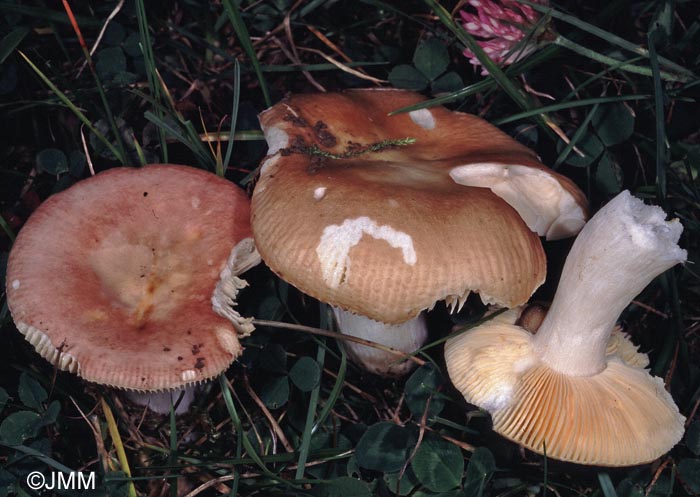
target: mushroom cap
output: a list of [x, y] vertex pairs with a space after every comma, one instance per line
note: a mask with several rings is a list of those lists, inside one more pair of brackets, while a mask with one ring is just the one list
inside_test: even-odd
[[503, 436], [534, 451], [555, 459], [582, 464], [608, 466], [627, 466], [650, 462], [670, 450], [683, 436], [684, 420], [660, 378], [651, 376], [643, 367], [643, 354], [630, 352], [633, 346], [622, 332], [614, 332], [608, 344], [607, 366], [601, 373], [591, 376], [569, 376], [556, 371], [540, 360], [532, 349], [532, 333], [514, 324], [519, 316], [519, 310], [513, 309], [480, 326], [447, 341], [445, 355], [448, 372], [453, 383], [469, 402], [488, 410], [492, 416], [494, 430]]
[[[569, 181], [540, 164], [534, 153], [480, 118], [439, 108], [389, 116], [390, 111], [423, 100], [418, 94], [397, 90], [363, 90], [331, 94], [293, 95], [259, 115], [270, 148], [252, 199], [252, 224], [257, 247], [268, 266], [282, 278], [319, 300], [385, 323], [402, 323], [443, 299], [464, 299], [470, 290], [479, 292], [483, 301], [510, 306], [524, 303], [544, 279], [546, 263], [539, 238], [520, 217], [524, 217], [543, 233], [579, 230], [585, 219], [585, 202], [580, 191]], [[537, 206], [536, 196], [553, 200], [541, 208]], [[394, 144], [409, 137], [416, 142], [400, 147]], [[507, 197], [518, 197], [512, 207]], [[491, 191], [486, 183], [498, 186]]]
[[8, 260], [6, 299], [18, 329], [43, 357], [61, 369], [74, 372], [86, 380], [126, 389], [152, 391], [189, 385], [212, 377], [226, 369], [241, 351], [237, 333], [230, 321], [212, 311], [212, 294], [234, 245], [251, 236], [248, 198], [234, 184], [212, 174], [186, 166], [152, 165], [141, 168], [114, 168], [101, 173], [49, 198], [37, 209], [19, 233]]

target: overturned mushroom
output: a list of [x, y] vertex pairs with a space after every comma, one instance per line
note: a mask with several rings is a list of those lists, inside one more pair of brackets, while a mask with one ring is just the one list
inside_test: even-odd
[[[249, 203], [244, 193], [232, 183], [206, 172], [185, 166], [152, 165], [141, 168], [118, 168], [105, 171], [49, 198], [38, 208], [20, 232], [10, 254], [7, 273], [7, 302], [17, 327], [42, 357], [58, 367], [93, 382], [134, 391], [161, 391], [196, 384], [224, 371], [241, 352], [239, 337], [252, 331], [252, 324], [229, 307], [238, 289], [246, 284], [235, 275], [260, 262], [252, 241], [249, 223]], [[218, 315], [212, 308], [212, 299], [223, 315]]]
[[684, 420], [660, 378], [652, 377], [644, 368], [648, 363], [625, 336], [615, 329], [616, 320], [627, 305], [653, 278], [674, 265], [686, 260], [687, 253], [676, 245], [683, 228], [677, 220], [666, 222], [663, 209], [645, 205], [625, 191], [602, 208], [581, 231], [566, 261], [558, 288], [551, 307], [533, 336], [530, 332], [515, 324], [520, 314], [514, 310], [449, 340], [446, 345], [445, 356], [450, 377], [467, 401], [488, 410], [492, 414], [494, 430], [519, 444], [552, 458], [584, 464], [620, 466], [649, 462], [671, 449], [682, 437]]
[[[460, 309], [471, 291], [478, 292], [484, 302], [510, 306], [524, 303], [544, 279], [546, 262], [537, 234], [554, 238], [575, 234], [585, 222], [586, 212], [584, 196], [570, 181], [542, 166], [533, 152], [476, 116], [450, 111], [441, 107], [388, 116], [392, 110], [422, 101], [421, 95], [399, 90], [364, 90], [335, 93], [291, 96], [259, 115], [269, 147], [252, 199], [252, 224], [256, 243], [264, 260], [279, 276], [313, 297], [333, 305], [343, 332], [369, 339], [365, 332], [372, 329], [372, 339], [379, 342], [382, 333], [392, 333], [391, 346], [411, 353], [424, 342], [427, 333], [423, 320], [408, 322], [443, 299], [451, 309]], [[382, 374], [401, 374], [409, 370], [411, 363], [396, 364], [396, 357], [359, 345], [346, 345], [352, 356], [369, 370]]]

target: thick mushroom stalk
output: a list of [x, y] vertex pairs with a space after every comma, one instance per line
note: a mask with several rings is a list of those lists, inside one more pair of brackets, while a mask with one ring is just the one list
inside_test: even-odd
[[[428, 333], [424, 314], [403, 323], [394, 325], [383, 323], [338, 308], [332, 307], [341, 333], [379, 343], [408, 354], [415, 352], [425, 343]], [[348, 341], [343, 344], [346, 351], [353, 360], [372, 373], [384, 376], [393, 376], [397, 377], [406, 375], [416, 364], [390, 352], [377, 348]]]
[[544, 362], [557, 371], [572, 376], [592, 376], [606, 368], [606, 347], [616, 321], [623, 310], [655, 277], [674, 265], [687, 259], [687, 252], [676, 245], [683, 228], [677, 220], [665, 221], [666, 214], [661, 208], [647, 205], [624, 191], [599, 211], [586, 225], [578, 236], [566, 261], [558, 288], [550, 310], [533, 340], [534, 350]]

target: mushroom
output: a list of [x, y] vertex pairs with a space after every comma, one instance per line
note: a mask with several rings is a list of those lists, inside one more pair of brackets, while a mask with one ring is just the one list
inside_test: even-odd
[[70, 371], [91, 382], [139, 392], [154, 392], [185, 387], [207, 380], [225, 370], [241, 352], [240, 338], [254, 329], [249, 319], [242, 318], [231, 306], [238, 290], [247, 284], [236, 276], [260, 261], [251, 238], [248, 198], [232, 183], [209, 173], [182, 165], [151, 165], [141, 168], [118, 168], [107, 170], [47, 199], [34, 213], [19, 233], [9, 257], [7, 272], [7, 303], [17, 327], [40, 355], [60, 369]]
[[651, 376], [646, 369], [648, 361], [615, 326], [616, 320], [631, 300], [659, 274], [687, 258], [687, 253], [676, 245], [683, 228], [677, 220], [665, 221], [665, 212], [659, 207], [648, 206], [625, 190], [602, 208], [583, 228], [568, 255], [552, 305], [534, 335], [518, 325], [519, 311], [511, 310], [489, 322], [448, 340], [445, 351], [446, 363], [451, 380], [467, 401], [491, 412], [494, 430], [513, 441], [551, 458], [583, 464], [610, 466], [634, 465], [652, 461], [672, 448], [684, 434], [684, 419], [665, 388], [661, 378]]
[[[292, 95], [259, 115], [269, 147], [252, 199], [252, 226], [256, 244], [264, 261], [278, 276], [310, 295], [333, 306], [342, 332], [384, 343], [410, 354], [424, 342], [428, 332], [419, 314], [443, 299], [452, 310], [460, 309], [471, 291], [478, 291], [483, 301], [511, 307], [525, 302], [544, 279], [546, 262], [538, 235], [556, 238], [575, 234], [586, 221], [585, 199], [574, 183], [543, 166], [533, 152], [478, 117], [438, 107], [389, 116], [390, 111], [424, 100], [421, 95], [401, 90], [357, 90], [340, 93]], [[374, 373], [400, 375], [410, 370], [411, 362], [397, 363], [396, 356], [362, 345], [346, 344], [350, 356]]]

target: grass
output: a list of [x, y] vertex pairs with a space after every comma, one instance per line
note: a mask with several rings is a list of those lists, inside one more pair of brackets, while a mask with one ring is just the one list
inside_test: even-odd
[[[562, 0], [546, 6], [526, 2], [543, 15], [533, 37], [547, 27], [556, 33], [528, 57], [504, 68], [494, 63], [455, 19], [456, 2], [418, 1], [404, 2], [315, 0], [304, 2], [207, 2], [199, 0], [164, 4], [136, 0], [123, 2], [0, 3], [0, 111], [6, 124], [0, 154], [0, 269], [3, 280], [8, 253], [23, 223], [42, 200], [95, 172], [112, 167], [166, 161], [208, 169], [252, 191], [257, 168], [267, 149], [255, 115], [288, 93], [379, 86], [396, 66], [410, 64], [417, 46], [430, 37], [439, 40], [449, 51], [449, 67], [464, 83], [411, 108], [439, 105], [480, 115], [534, 149], [544, 162], [579, 184], [595, 210], [623, 188], [663, 208], [685, 225], [681, 246], [689, 251], [689, 263], [656, 279], [623, 314], [621, 323], [650, 358], [653, 373], [662, 377], [688, 422], [685, 440], [654, 463], [632, 468], [579, 467], [524, 451], [490, 431], [489, 414], [467, 404], [447, 379], [442, 352], [447, 330], [479, 321], [484, 309], [474, 297], [456, 317], [439, 305], [430, 316], [431, 340], [414, 360], [423, 365], [408, 379], [390, 380], [363, 373], [348, 358], [334, 337], [327, 309], [280, 280], [262, 265], [246, 275], [253, 285], [242, 293], [241, 311], [261, 321], [283, 322], [284, 330], [263, 325], [245, 341], [245, 353], [223, 376], [203, 387], [190, 414], [162, 419], [129, 404], [117, 392], [83, 382], [44, 363], [18, 333], [0, 292], [0, 494], [36, 495], [23, 480], [32, 471], [95, 470], [100, 487], [94, 495], [138, 495], [445, 496], [568, 495], [577, 496], [690, 495], [700, 492], [700, 273], [697, 269], [700, 227], [700, 113], [698, 109], [700, 27], [691, 2], [611, 1], [602, 5]], [[533, 298], [550, 300], [570, 241], [545, 243], [550, 265], [548, 281]], [[446, 492], [424, 475], [421, 461], [459, 483]], [[484, 78], [461, 54], [467, 46], [492, 74]], [[385, 445], [369, 443], [365, 433], [392, 434]], [[419, 439], [432, 448], [413, 461]], [[297, 374], [319, 376], [307, 386]]]

